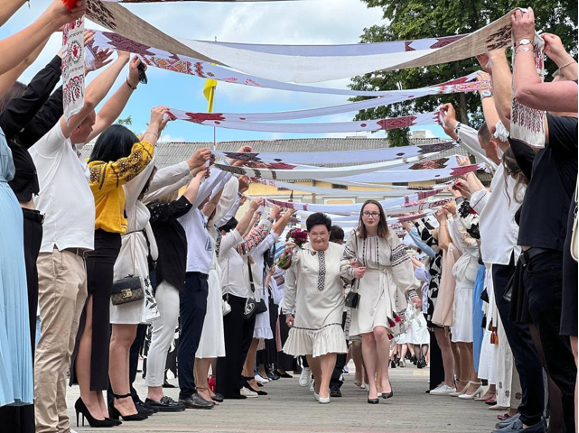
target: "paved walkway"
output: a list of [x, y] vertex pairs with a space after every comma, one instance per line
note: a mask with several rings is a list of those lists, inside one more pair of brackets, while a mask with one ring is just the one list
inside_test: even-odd
[[[263, 389], [269, 392], [269, 396], [237, 401], [225, 401], [222, 405], [211, 410], [189, 410], [175, 414], [159, 413], [142, 422], [125, 422], [122, 426], [104, 431], [156, 433], [165, 432], [200, 432], [223, 433], [271, 432], [281, 433], [324, 432], [338, 433], [349, 432], [440, 433], [444, 432], [461, 433], [490, 433], [497, 420], [496, 415], [501, 412], [488, 410], [484, 402], [464, 401], [455, 398], [430, 396], [424, 392], [428, 386], [428, 369], [420, 370], [413, 368], [396, 368], [390, 373], [395, 397], [374, 406], [366, 403], [366, 393], [354, 387], [352, 374], [346, 375], [342, 390], [345, 397], [333, 399], [329, 405], [321, 405], [315, 401], [310, 390], [299, 386], [297, 377], [268, 383]], [[68, 396], [69, 412], [73, 427], [78, 433], [91, 432], [104, 433], [102, 429], [76, 428], [76, 418], [73, 407], [78, 394], [78, 388], [69, 388]], [[137, 381], [137, 389], [143, 399], [146, 395], [144, 380], [139, 377]], [[177, 399], [179, 390], [167, 389], [167, 395]]]

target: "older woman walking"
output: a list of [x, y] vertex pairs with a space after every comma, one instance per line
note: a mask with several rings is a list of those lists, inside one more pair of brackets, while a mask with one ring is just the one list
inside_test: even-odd
[[284, 253], [281, 267], [287, 269], [285, 294], [282, 309], [286, 317], [286, 322], [291, 329], [283, 350], [287, 354], [295, 356], [305, 356], [314, 376], [314, 396], [320, 404], [330, 403], [329, 386], [338, 353], [347, 353], [346, 341], [341, 325], [344, 305], [343, 282], [340, 273], [342, 246], [329, 242], [332, 221], [323, 213], [316, 213], [309, 216], [306, 222], [310, 240], [302, 249], [288, 247]]

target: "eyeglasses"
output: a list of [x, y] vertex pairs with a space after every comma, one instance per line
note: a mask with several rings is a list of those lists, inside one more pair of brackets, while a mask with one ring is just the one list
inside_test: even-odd
[[365, 217], [371, 217], [376, 218], [381, 215], [380, 214], [379, 212], [370, 212], [366, 211], [361, 214]]

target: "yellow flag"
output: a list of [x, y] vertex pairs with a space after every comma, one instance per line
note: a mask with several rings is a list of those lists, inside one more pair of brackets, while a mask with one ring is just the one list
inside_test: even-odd
[[213, 105], [214, 99], [215, 89], [217, 85], [217, 81], [213, 79], [207, 79], [204, 86], [203, 93], [205, 97], [208, 101], [208, 107], [207, 111], [212, 113], [213, 109]]

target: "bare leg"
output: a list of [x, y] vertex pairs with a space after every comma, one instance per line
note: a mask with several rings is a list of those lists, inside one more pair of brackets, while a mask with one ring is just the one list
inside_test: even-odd
[[306, 355], [307, 360], [311, 370], [314, 377], [314, 392], [319, 395], [321, 387], [322, 373], [320, 362], [320, 358], [315, 358], [310, 355]]
[[244, 364], [243, 373], [244, 377], [248, 378], [247, 380], [250, 386], [254, 389], [258, 389], [258, 385], [255, 379], [254, 371], [256, 362], [256, 356], [257, 348], [259, 344], [259, 339], [252, 339], [252, 341]]
[[469, 380], [471, 383], [465, 394], [471, 395], [475, 393], [480, 386], [482, 382], [478, 377], [477, 373], [474, 369], [473, 354], [473, 343], [460, 343], [463, 345], [462, 352], [467, 354], [465, 365], [467, 365], [468, 371], [470, 371]]
[[376, 399], [378, 391], [375, 377], [376, 373], [377, 348], [374, 333], [367, 333], [362, 335], [363, 342], [362, 345], [362, 350], [365, 366], [365, 370], [368, 376], [369, 394], [368, 399]]
[[416, 356], [414, 349], [414, 346], [411, 344], [409, 343], [405, 345], [410, 352], [411, 356]]
[[483, 396], [484, 399], [487, 400], [496, 396], [496, 386], [495, 384], [491, 384], [486, 392]]
[[331, 353], [320, 356], [318, 361], [320, 366], [321, 376], [320, 390], [319, 392], [320, 398], [329, 398], [329, 387], [332, 374], [336, 363], [336, 359], [337, 355], [334, 353]]
[[362, 356], [362, 343], [358, 341], [354, 341], [356, 342], [352, 342], [351, 349], [352, 358], [354, 362], [355, 366], [355, 384], [361, 386], [363, 382], [363, 369], [364, 371]]
[[80, 397], [87, 407], [89, 411], [96, 419], [103, 420], [108, 416], [105, 405], [104, 411], [99, 402], [98, 395], [100, 392], [102, 398], [102, 392], [91, 391], [90, 383], [91, 381], [91, 364], [92, 342], [92, 314], [93, 300], [92, 296], [87, 299], [86, 308], [86, 321], [83, 333], [79, 342], [78, 354], [76, 359], [75, 368], [80, 389]]
[[445, 376], [445, 384], [450, 387], [454, 387], [454, 369], [455, 365], [453, 353], [450, 340], [448, 336], [443, 328], [436, 327], [434, 330], [435, 337], [439, 346], [441, 351]]
[[[130, 348], [136, 336], [137, 325], [125, 325], [113, 324], [110, 344], [109, 367], [109, 376], [112, 388], [114, 393], [120, 395], [130, 394], [129, 371], [129, 354]], [[137, 414], [137, 410], [131, 397], [120, 399], [114, 399], [114, 407], [124, 416]]]
[[380, 388], [382, 392], [387, 394], [391, 392], [391, 389], [389, 377], [389, 357], [390, 341], [388, 337], [388, 331], [383, 327], [376, 327], [373, 331], [374, 339], [375, 337], [379, 366]]
[[194, 377], [197, 394], [205, 400], [211, 402], [212, 400], [211, 395], [209, 391], [208, 384], [208, 375], [210, 366], [213, 358], [196, 358], [194, 365]]

